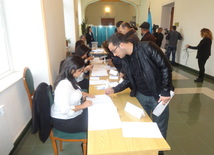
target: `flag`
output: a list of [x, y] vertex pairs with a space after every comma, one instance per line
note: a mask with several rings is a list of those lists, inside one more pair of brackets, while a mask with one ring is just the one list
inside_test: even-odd
[[151, 34], [153, 30], [152, 29], [152, 19], [150, 10], [150, 6], [149, 4], [148, 13], [148, 17], [147, 21], [150, 25], [150, 28], [149, 29]]

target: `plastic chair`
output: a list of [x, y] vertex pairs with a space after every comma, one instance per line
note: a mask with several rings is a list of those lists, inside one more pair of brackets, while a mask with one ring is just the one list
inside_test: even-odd
[[[57, 140], [59, 140], [60, 144], [60, 151], [62, 151], [63, 150], [62, 145], [62, 143], [63, 141], [68, 142], [82, 142], [83, 154], [86, 155], [87, 153], [87, 134], [86, 132], [72, 133], [66, 133], [58, 130], [53, 127], [50, 134], [50, 137], [52, 144], [54, 152], [54, 155], [58, 155], [58, 151]], [[51, 107], [54, 101], [53, 93], [52, 91], [52, 87], [51, 84], [48, 88], [48, 93], [50, 104]]]
[[27, 67], [25, 67], [24, 70], [22, 79], [23, 79], [24, 86], [26, 90], [28, 97], [30, 105], [31, 111], [32, 109], [32, 104], [33, 106], [32, 100], [35, 90], [34, 86], [34, 82], [32, 74], [29, 68]]

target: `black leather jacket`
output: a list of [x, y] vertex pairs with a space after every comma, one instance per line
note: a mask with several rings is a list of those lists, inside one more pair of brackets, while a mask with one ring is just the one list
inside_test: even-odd
[[[166, 58], [164, 54], [161, 50], [155, 43], [151, 42], [144, 41], [137, 43], [133, 43], [133, 50], [135, 51], [135, 55], [140, 65], [140, 70], [135, 72], [140, 72], [142, 76], [145, 80], [148, 85], [149, 88], [156, 100], [160, 99], [159, 98], [159, 95], [164, 96], [170, 96], [170, 90], [174, 90], [174, 88], [172, 84], [172, 70], [171, 66], [169, 62]], [[127, 88], [129, 86], [132, 90], [130, 94], [131, 96], [135, 96], [136, 94], [136, 86], [133, 78], [131, 74], [131, 69], [128, 61], [127, 56], [122, 59], [122, 64], [124, 71], [124, 73], [126, 76], [122, 83], [121, 83], [115, 87], [113, 87], [115, 93], [119, 92]]]

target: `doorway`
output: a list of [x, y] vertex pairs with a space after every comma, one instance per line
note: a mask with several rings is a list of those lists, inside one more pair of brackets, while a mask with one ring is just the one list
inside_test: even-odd
[[161, 23], [161, 27], [163, 28], [164, 38], [162, 42], [162, 46], [160, 47], [165, 48], [166, 43], [166, 39], [165, 38], [167, 33], [170, 29], [170, 27], [174, 25], [174, 2], [172, 3], [167, 4], [163, 6], [162, 7]]

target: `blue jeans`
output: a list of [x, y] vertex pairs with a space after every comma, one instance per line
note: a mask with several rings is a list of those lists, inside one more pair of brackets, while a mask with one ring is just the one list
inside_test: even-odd
[[171, 52], [172, 54], [172, 63], [174, 66], [175, 62], [175, 56], [177, 48], [176, 46], [168, 45], [167, 51], [166, 54], [167, 59], [169, 60], [170, 58]]
[[152, 114], [153, 111], [158, 104], [158, 103], [153, 96], [146, 96], [139, 92], [137, 92], [136, 97], [140, 103], [141, 105], [149, 116], [150, 116], [154, 123], [155, 122], [156, 122], [159, 128], [161, 133], [162, 133], [162, 136], [166, 139], [168, 125], [169, 113], [169, 106], [166, 107], [162, 114], [158, 117]]

